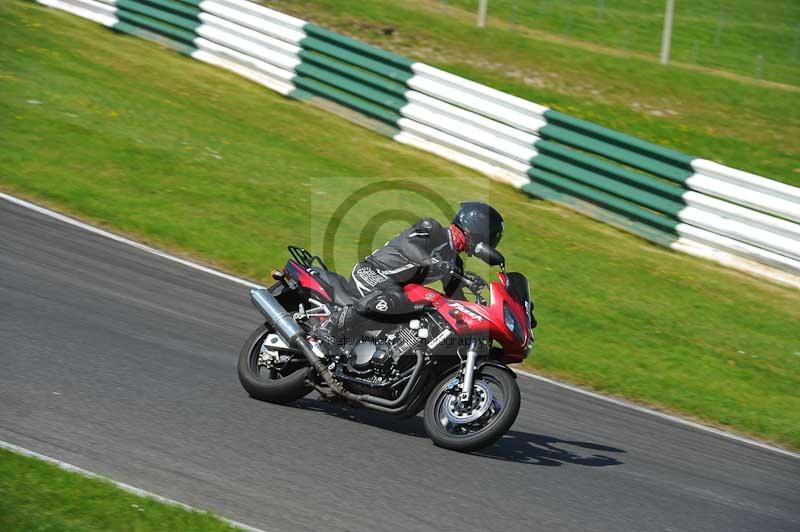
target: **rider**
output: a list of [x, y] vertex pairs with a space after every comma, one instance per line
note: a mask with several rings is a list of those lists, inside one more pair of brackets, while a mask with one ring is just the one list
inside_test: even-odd
[[406, 314], [422, 309], [410, 302], [402, 287], [407, 284], [427, 284], [441, 280], [445, 288], [446, 295], [451, 298], [464, 299], [459, 279], [450, 273], [463, 274], [463, 262], [459, 254], [466, 252], [470, 257], [479, 243], [495, 248], [501, 240], [504, 226], [503, 218], [497, 210], [484, 202], [462, 202], [449, 227], [444, 227], [434, 219], [423, 218], [354, 266], [351, 280], [352, 292], [361, 296], [352, 306], [347, 306], [322, 324], [318, 332], [321, 336], [340, 340], [350, 330], [357, 329], [356, 323], [375, 318]]

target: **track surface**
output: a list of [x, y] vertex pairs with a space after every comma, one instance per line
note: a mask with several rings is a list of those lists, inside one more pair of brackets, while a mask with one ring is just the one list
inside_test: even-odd
[[0, 200], [0, 438], [130, 484], [267, 530], [394, 531], [496, 530], [655, 531], [800, 531], [800, 461], [522, 377], [523, 409], [509, 436], [481, 455], [463, 455], [438, 449], [424, 436], [421, 417], [400, 423], [376, 414], [331, 407], [310, 398], [293, 407], [272, 406], [248, 398], [236, 380], [235, 361], [240, 344], [259, 321], [243, 287], [89, 233]]

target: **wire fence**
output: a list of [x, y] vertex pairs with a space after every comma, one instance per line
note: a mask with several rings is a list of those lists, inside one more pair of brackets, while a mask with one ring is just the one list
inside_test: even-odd
[[[671, 60], [724, 70], [751, 77], [800, 86], [800, 0], [677, 0], [673, 27]], [[488, 0], [489, 26], [503, 25], [511, 29], [540, 31], [609, 48], [658, 56], [660, 48], [665, 6], [665, 0]], [[454, 7], [477, 12], [479, 0], [438, 0]]]

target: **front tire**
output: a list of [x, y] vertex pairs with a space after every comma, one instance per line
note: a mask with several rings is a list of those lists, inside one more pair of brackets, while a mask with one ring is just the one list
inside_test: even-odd
[[286, 404], [297, 400], [308, 394], [313, 389], [307, 379], [312, 369], [303, 364], [290, 364], [285, 373], [274, 369], [265, 370], [259, 363], [259, 357], [262, 345], [267, 335], [274, 331], [263, 324], [253, 332], [244, 344], [240, 353], [237, 366], [240, 383], [250, 396], [256, 399], [277, 404]]
[[458, 371], [450, 373], [434, 388], [425, 405], [424, 424], [427, 433], [436, 446], [460, 452], [472, 452], [492, 445], [510, 429], [517, 417], [521, 402], [520, 391], [515, 378], [510, 372], [499, 367], [485, 366], [475, 373], [473, 409], [459, 410], [455, 405], [459, 387], [453, 385], [453, 380], [460, 376]]

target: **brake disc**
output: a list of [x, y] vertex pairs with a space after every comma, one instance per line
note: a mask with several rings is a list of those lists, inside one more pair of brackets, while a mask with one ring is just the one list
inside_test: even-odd
[[450, 395], [443, 404], [445, 417], [454, 424], [462, 425], [473, 422], [479, 419], [488, 411], [492, 404], [493, 397], [491, 388], [482, 381], [479, 380], [474, 382], [472, 404], [466, 409], [462, 409], [457, 395]]

